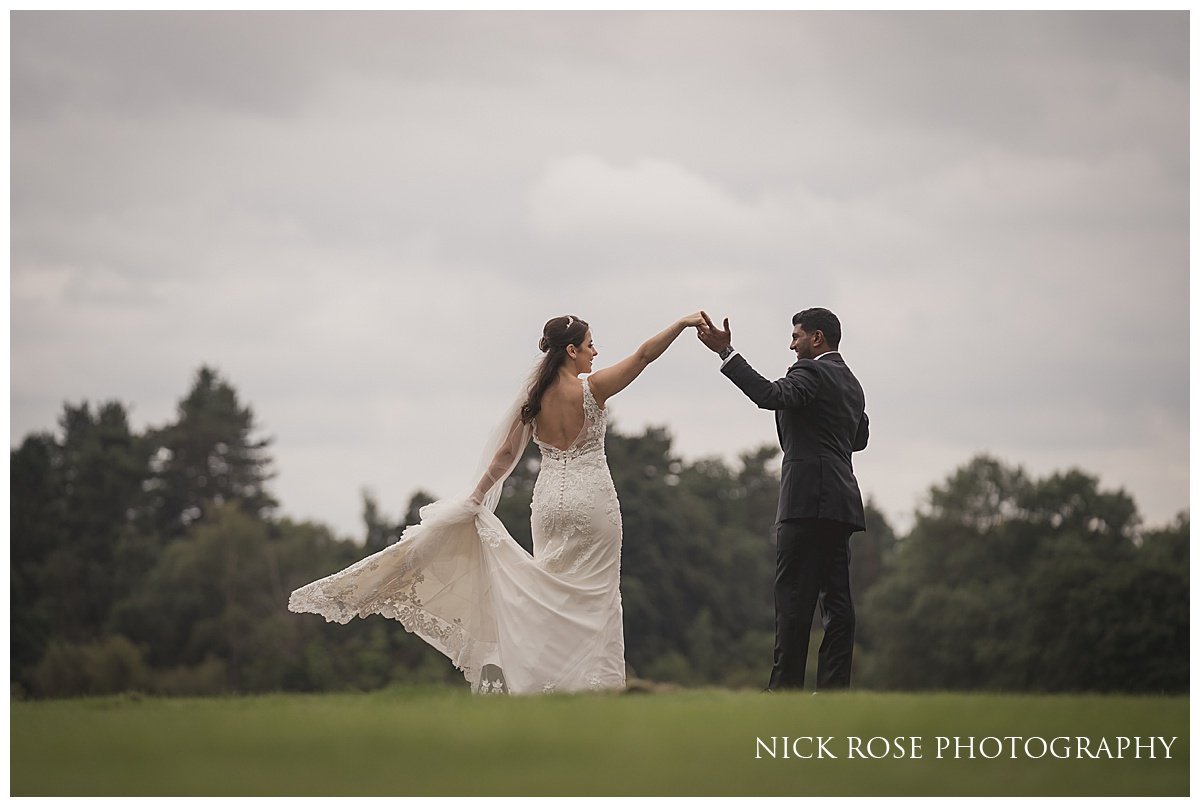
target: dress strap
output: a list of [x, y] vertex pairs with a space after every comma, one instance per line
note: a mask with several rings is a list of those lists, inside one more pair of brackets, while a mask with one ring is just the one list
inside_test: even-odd
[[581, 379], [583, 389], [585, 418], [596, 420], [600, 418], [602, 410], [595, 398], [590, 386], [588, 378], [585, 377]]

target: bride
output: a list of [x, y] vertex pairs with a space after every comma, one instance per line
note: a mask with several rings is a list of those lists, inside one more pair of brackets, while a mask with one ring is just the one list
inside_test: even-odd
[[[399, 541], [341, 571], [296, 589], [289, 598], [289, 611], [316, 613], [339, 623], [374, 614], [392, 618], [449, 657], [476, 692], [524, 694], [625, 688], [623, 617], [619, 583], [622, 530], [619, 503], [605, 457], [606, 402], [626, 387], [686, 329], [704, 322], [698, 313], [686, 316], [644, 343], [634, 354], [612, 366], [591, 373], [596, 351], [588, 323], [570, 315], [547, 321], [539, 346], [543, 356], [488, 442], [473, 491], [462, 498], [439, 500], [420, 509], [421, 523], [407, 528]], [[494, 514], [504, 484], [531, 438], [540, 447], [541, 463], [531, 502], [532, 556], [516, 542]]]

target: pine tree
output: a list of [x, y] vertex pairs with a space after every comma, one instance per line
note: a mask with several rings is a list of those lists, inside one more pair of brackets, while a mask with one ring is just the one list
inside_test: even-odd
[[209, 366], [201, 366], [189, 394], [178, 404], [178, 421], [151, 433], [150, 438], [155, 449], [151, 462], [152, 476], [149, 486], [154, 497], [157, 525], [160, 532], [170, 538], [182, 536], [189, 525], [202, 519], [211, 506], [235, 502], [249, 515], [266, 517], [279, 503], [266, 491], [266, 482], [275, 475], [270, 469], [271, 460], [266, 450], [271, 441], [252, 437], [256, 426], [251, 408], [240, 403], [236, 391]]

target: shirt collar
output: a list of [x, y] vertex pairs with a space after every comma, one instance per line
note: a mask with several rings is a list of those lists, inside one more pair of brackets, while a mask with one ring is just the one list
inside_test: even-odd
[[831, 350], [816, 356], [814, 360], [818, 360], [827, 356], [836, 355], [840, 352], [836, 350]]

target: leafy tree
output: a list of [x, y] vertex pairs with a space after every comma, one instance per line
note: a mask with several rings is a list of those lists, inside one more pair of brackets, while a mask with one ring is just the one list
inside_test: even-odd
[[363, 488], [362, 495], [364, 505], [363, 514], [365, 529], [365, 541], [364, 546], [368, 553], [378, 552], [396, 540], [396, 525], [388, 520], [380, 513], [377, 501], [373, 495], [367, 490]]
[[143, 494], [142, 486], [148, 453], [145, 441], [130, 431], [125, 408], [118, 402], [105, 402], [94, 412], [86, 402], [78, 406], [66, 405], [59, 422], [62, 437], [45, 433], [30, 435], [11, 456], [12, 484], [12, 549], [13, 611], [15, 664], [32, 663], [51, 634], [72, 642], [99, 637], [112, 602], [121, 595], [122, 578], [116, 563], [119, 542], [138, 531]]
[[11, 661], [12, 670], [16, 676], [36, 662], [45, 650], [52, 634], [50, 603], [42, 596], [41, 573], [43, 560], [64, 539], [63, 509], [65, 505], [60, 478], [61, 451], [53, 434], [44, 432], [28, 435], [10, 455], [10, 501]]
[[271, 460], [266, 450], [271, 440], [254, 438], [255, 424], [251, 407], [241, 405], [237, 393], [213, 368], [202, 366], [197, 373], [192, 389], [179, 403], [177, 421], [150, 434], [155, 451], [152, 460], [153, 477], [148, 486], [153, 496], [159, 532], [170, 539], [180, 537], [192, 523], [202, 519], [210, 506], [233, 501], [250, 515], [268, 516], [279, 503], [266, 491], [266, 482], [275, 475], [270, 469]]
[[977, 457], [931, 489], [929, 508], [918, 513], [913, 532], [902, 541], [884, 578], [870, 593], [860, 623], [872, 648], [872, 684], [883, 687], [1068, 691], [1180, 691], [1187, 686], [1187, 609], [1186, 518], [1181, 516], [1172, 528], [1139, 534], [1135, 503], [1124, 491], [1102, 491], [1096, 478], [1075, 469], [1038, 480], [987, 455]]
[[364, 489], [362, 493], [364, 504], [363, 518], [366, 532], [365, 547], [367, 554], [373, 554], [398, 541], [406, 527], [420, 523], [419, 509], [435, 500], [433, 496], [423, 490], [418, 490], [411, 496], [403, 520], [396, 522], [390, 520], [380, 512], [377, 501], [371, 493]]

